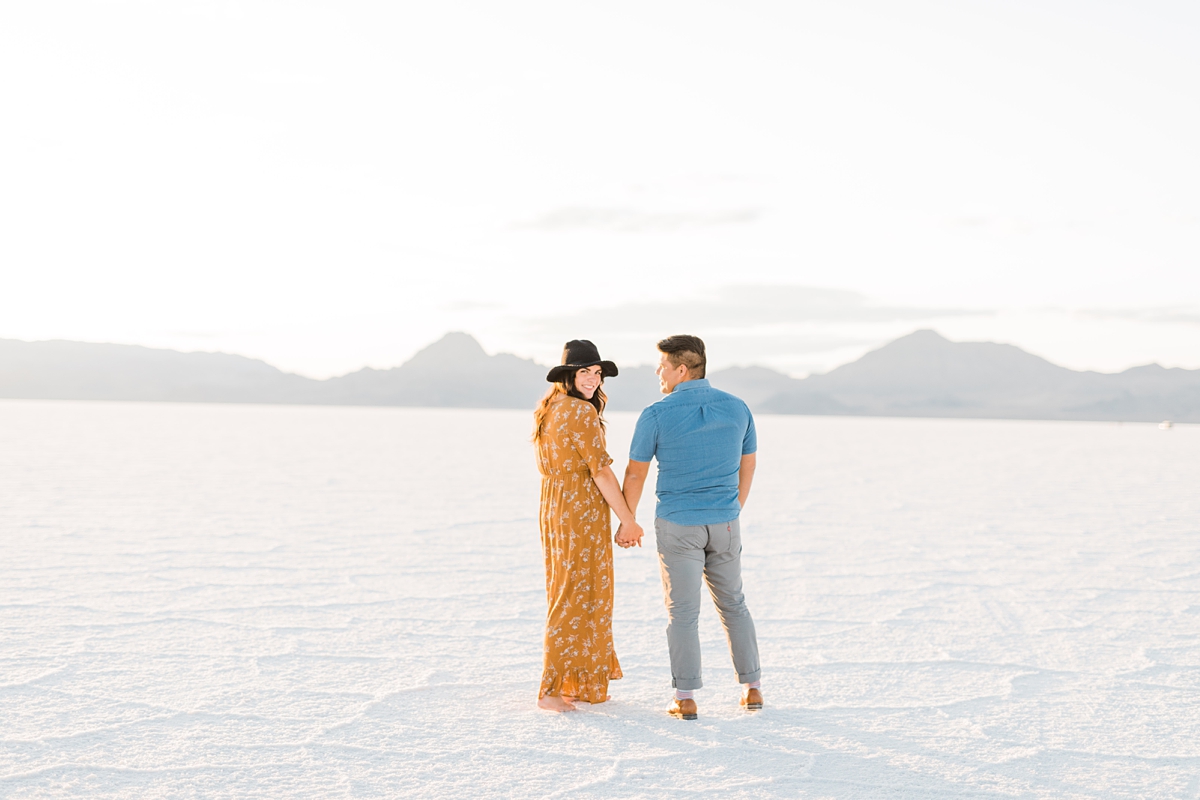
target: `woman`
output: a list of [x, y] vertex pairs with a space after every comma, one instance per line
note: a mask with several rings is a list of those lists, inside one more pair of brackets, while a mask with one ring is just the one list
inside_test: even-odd
[[535, 408], [534, 440], [542, 479], [539, 519], [545, 560], [548, 609], [544, 645], [544, 667], [538, 703], [543, 709], [559, 712], [573, 710], [575, 699], [595, 704], [607, 700], [608, 681], [622, 677], [612, 640], [613, 583], [610, 508], [618, 514], [624, 538], [642, 534], [625, 502], [605, 448], [603, 379], [619, 374], [614, 362], [601, 360], [597, 348], [588, 340], [573, 340], [565, 345], [561, 366], [551, 369], [546, 379], [554, 384]]

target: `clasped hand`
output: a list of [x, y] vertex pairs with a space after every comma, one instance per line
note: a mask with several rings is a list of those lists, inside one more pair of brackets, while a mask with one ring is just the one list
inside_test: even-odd
[[623, 548], [628, 548], [636, 545], [640, 547], [644, 532], [641, 526], [635, 522], [630, 523], [621, 523], [619, 526], [615, 536], [615, 541], [617, 545]]

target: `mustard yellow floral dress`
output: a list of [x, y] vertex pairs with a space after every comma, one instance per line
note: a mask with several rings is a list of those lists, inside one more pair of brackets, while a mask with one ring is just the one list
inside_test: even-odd
[[587, 401], [564, 395], [551, 404], [536, 449], [541, 476], [540, 527], [545, 561], [548, 608], [544, 647], [544, 669], [539, 696], [569, 696], [592, 704], [606, 701], [608, 682], [622, 677], [612, 638], [613, 590], [613, 568], [610, 508], [591, 477], [613, 462], [605, 450], [605, 435], [596, 409]]

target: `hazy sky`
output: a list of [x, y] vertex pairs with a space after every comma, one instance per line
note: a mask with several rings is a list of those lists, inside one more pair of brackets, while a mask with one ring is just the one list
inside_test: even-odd
[[564, 339], [587, 336], [625, 364], [652, 361], [654, 340], [672, 332], [695, 332], [709, 340], [712, 364], [763, 363], [797, 374], [828, 369], [915, 328], [933, 327], [951, 338], [1008, 341], [1071, 367], [1115, 370], [1147, 361], [1200, 368], [1200, 4], [1193, 2], [854, 2], [357, 2], [56, 2], [4, 3], [0, 18], [0, 338], [75, 339], [242, 353], [315, 377], [399, 363], [448, 330], [468, 330], [487, 347], [556, 362]]

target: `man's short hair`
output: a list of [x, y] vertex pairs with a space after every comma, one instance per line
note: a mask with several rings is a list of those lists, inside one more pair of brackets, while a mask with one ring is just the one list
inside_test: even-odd
[[704, 342], [698, 337], [690, 335], [672, 335], [656, 343], [658, 350], [668, 356], [668, 360], [673, 366], [677, 367], [682, 364], [687, 366], [690, 377], [701, 380], [706, 374], [706, 359]]

